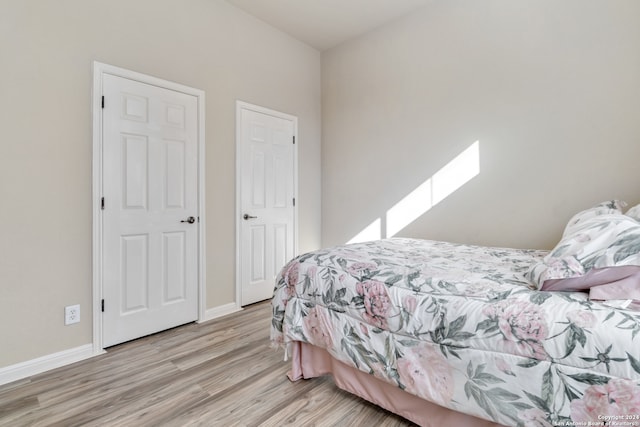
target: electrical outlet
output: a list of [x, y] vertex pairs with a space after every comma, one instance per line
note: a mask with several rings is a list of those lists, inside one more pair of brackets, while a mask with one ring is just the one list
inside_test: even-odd
[[71, 305], [73, 306], [69, 306], [65, 307], [65, 325], [68, 325], [80, 322], [80, 305]]

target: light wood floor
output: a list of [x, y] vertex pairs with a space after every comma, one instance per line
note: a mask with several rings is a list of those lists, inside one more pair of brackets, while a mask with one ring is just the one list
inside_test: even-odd
[[0, 426], [280, 426], [407, 426], [412, 424], [369, 403], [336, 388], [330, 377], [290, 382], [285, 375], [290, 363], [283, 362], [283, 351], [269, 348], [270, 304], [260, 303], [247, 308], [242, 312], [202, 324], [190, 324], [108, 349], [107, 354], [0, 387]]

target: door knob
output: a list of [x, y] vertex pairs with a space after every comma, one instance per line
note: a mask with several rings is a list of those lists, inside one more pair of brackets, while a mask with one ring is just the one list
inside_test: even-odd
[[191, 216], [186, 219], [187, 220], [183, 220], [179, 221], [182, 223], [186, 223], [184, 222], [191, 224], [193, 224], [195, 222], [195, 218], [192, 216]]
[[243, 217], [244, 220], [254, 219], [258, 217], [256, 216], [252, 216], [248, 214], [244, 214]]

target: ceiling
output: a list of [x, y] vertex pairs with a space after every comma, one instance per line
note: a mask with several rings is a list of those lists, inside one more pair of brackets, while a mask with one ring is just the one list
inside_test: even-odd
[[433, 0], [226, 0], [230, 3], [263, 21], [287, 33], [297, 39], [321, 51], [335, 46], [345, 41], [363, 34], [377, 27], [402, 16], [428, 3]]

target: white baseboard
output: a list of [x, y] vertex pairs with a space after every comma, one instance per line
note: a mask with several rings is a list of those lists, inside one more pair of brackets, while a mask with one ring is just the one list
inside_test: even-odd
[[204, 318], [199, 320], [198, 323], [202, 323], [227, 315], [244, 310], [234, 302], [212, 308], [205, 311]]
[[[0, 369], [0, 385], [7, 384], [16, 381], [54, 369], [84, 360], [104, 353], [104, 351], [94, 352], [93, 344], [88, 344], [82, 346], [66, 350], [5, 367]], [[240, 306], [233, 302], [206, 310], [204, 318], [197, 322], [201, 323], [243, 310]]]
[[0, 385], [5, 384], [32, 376], [47, 371], [87, 359], [103, 353], [95, 353], [92, 343], [82, 346], [66, 350], [41, 357], [2, 368], [0, 368]]

